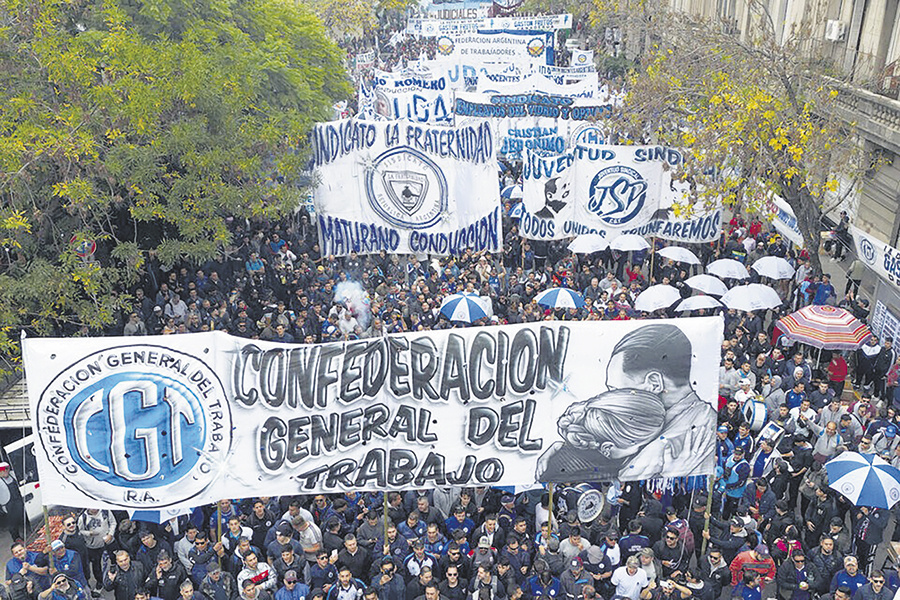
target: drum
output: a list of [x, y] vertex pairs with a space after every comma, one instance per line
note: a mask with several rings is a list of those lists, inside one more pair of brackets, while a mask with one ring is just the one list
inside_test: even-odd
[[743, 411], [745, 421], [749, 423], [751, 431], [755, 433], [760, 431], [766, 422], [767, 418], [767, 411], [764, 402], [748, 401], [744, 404]]

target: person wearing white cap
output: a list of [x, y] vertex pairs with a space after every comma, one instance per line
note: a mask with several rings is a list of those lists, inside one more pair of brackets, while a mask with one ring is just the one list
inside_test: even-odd
[[6, 528], [14, 541], [21, 540], [24, 532], [22, 528], [26, 526], [24, 516], [25, 507], [18, 483], [13, 475], [9, 463], [0, 461], [0, 510], [3, 514]]
[[734, 393], [734, 397], [742, 408], [747, 401], [751, 401], [756, 395], [752, 387], [752, 383], [751, 379], [744, 377], [739, 380], [739, 389]]

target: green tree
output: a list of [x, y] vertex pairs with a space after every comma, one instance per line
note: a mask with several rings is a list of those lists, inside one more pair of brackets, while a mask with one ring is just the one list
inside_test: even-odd
[[[727, 23], [698, 20], [657, 7], [630, 27], [649, 42], [630, 80], [628, 98], [617, 125], [625, 137], [685, 148], [689, 157], [683, 174], [696, 184], [695, 202], [724, 205], [759, 213], [772, 193], [783, 197], [793, 209], [816, 272], [821, 272], [818, 255], [822, 214], [835, 199], [839, 179], [855, 182], [864, 170], [865, 158], [862, 148], [852, 134], [852, 124], [843, 121], [835, 104], [842, 82], [831, 77], [827, 64], [810, 43], [815, 15], [780, 40], [765, 6], [755, 0], [751, 0], [752, 26], [740, 36]], [[608, 18], [611, 4], [605, 0], [596, 0], [598, 18]], [[693, 205], [684, 205], [678, 209], [689, 213]]]
[[[16, 356], [17, 332], [21, 327], [40, 334], [66, 333], [85, 327], [96, 331], [109, 325], [129, 299], [116, 291], [135, 283], [150, 252], [166, 266], [183, 259], [198, 262], [216, 255], [231, 242], [226, 218], [277, 217], [295, 209], [303, 192], [296, 183], [306, 163], [304, 147], [312, 123], [330, 118], [332, 103], [351, 93], [338, 48], [326, 38], [321, 22], [307, 8], [281, 0], [145, 0], [0, 0], [0, 240], [5, 248], [0, 258], [0, 354]], [[93, 261], [79, 256], [78, 249], [95, 242], [99, 249]], [[277, 186], [272, 177], [277, 174], [286, 182]]]

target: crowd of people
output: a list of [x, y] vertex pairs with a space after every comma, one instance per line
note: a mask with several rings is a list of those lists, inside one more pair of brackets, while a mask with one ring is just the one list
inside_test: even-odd
[[[900, 379], [900, 368], [890, 340], [870, 342], [858, 351], [825, 355], [821, 368], [810, 357], [771, 338], [775, 317], [807, 303], [842, 304], [865, 320], [868, 308], [849, 285], [841, 301], [827, 278], [812, 275], [807, 258], [757, 219], [734, 216], [720, 241], [692, 247], [705, 263], [725, 256], [750, 263], [764, 255], [782, 256], [796, 264], [797, 277], [776, 285], [785, 305], [764, 315], [724, 309], [725, 333], [720, 370], [717, 466], [712, 498], [704, 486], [666, 491], [638, 482], [599, 484], [608, 499], [602, 512], [590, 522], [578, 522], [577, 499], [584, 486], [558, 488], [551, 513], [546, 489], [515, 494], [492, 488], [426, 490], [225, 500], [160, 525], [128, 519], [126, 514], [94, 509], [64, 514], [64, 530], [46, 555], [16, 543], [6, 569], [6, 591], [11, 600], [62, 600], [110, 592], [116, 600], [315, 600], [510, 600], [559, 597], [568, 600], [669, 600], [729, 596], [758, 600], [770, 582], [784, 600], [887, 600], [900, 585], [896, 571], [872, 562], [890, 521], [889, 510], [854, 506], [829, 487], [823, 463], [844, 450], [871, 452], [900, 465], [900, 421], [891, 399]], [[518, 237], [514, 219], [505, 216], [504, 253], [432, 258], [397, 255], [320, 257], [314, 219], [303, 211], [285, 223], [245, 223], [229, 251], [206, 264], [163, 269], [152, 259], [133, 296], [133, 308], [109, 334], [140, 335], [222, 330], [239, 336], [285, 342], [329, 342], [408, 331], [556, 319], [574, 320], [637, 319], [676, 315], [666, 310], [646, 315], [633, 310], [634, 298], [650, 283], [671, 283], [688, 296], [690, 268], [648, 253], [573, 255], [562, 242], [529, 241]], [[443, 297], [466, 289], [487, 298], [493, 316], [471, 323], [450, 322], [439, 311]], [[585, 308], [553, 311], [533, 302], [537, 293], [554, 285], [574, 288], [585, 296]], [[757, 433], [768, 422], [784, 433], [771, 438]], [[759, 422], [749, 422], [747, 405], [760, 406]], [[850, 379], [862, 397], [843, 391]]]

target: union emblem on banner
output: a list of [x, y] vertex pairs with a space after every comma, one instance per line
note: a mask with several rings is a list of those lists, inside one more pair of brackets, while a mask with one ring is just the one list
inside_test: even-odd
[[376, 158], [373, 167], [366, 172], [366, 188], [369, 204], [382, 218], [397, 226], [416, 229], [429, 227], [437, 222], [447, 207], [447, 184], [445, 176], [437, 165], [422, 153], [408, 147], [399, 147], [383, 153]]

